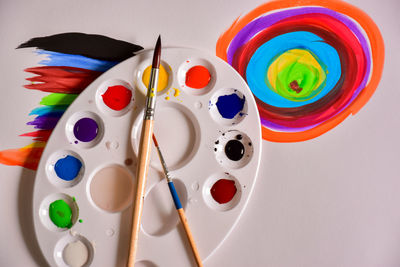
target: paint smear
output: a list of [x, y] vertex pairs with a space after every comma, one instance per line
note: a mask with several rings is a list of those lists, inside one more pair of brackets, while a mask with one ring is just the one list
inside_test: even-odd
[[240, 141], [236, 140], [229, 140], [226, 144], [224, 150], [226, 155], [230, 160], [234, 161], [238, 161], [244, 157], [245, 151], [244, 145]]
[[88, 249], [84, 243], [79, 240], [78, 241], [70, 243], [64, 248], [63, 253], [63, 258], [66, 264], [71, 267], [82, 267], [88, 261], [89, 257], [89, 253]]
[[262, 135], [265, 140], [280, 142], [294, 142], [312, 139], [328, 131], [340, 123], [351, 114], [356, 114], [368, 101], [374, 92], [381, 78], [385, 55], [383, 39], [378, 28], [370, 17], [359, 9], [343, 1], [329, 0], [322, 1], [316, 0], [276, 0], [264, 4], [237, 19], [226, 32], [221, 35], [216, 46], [216, 54], [235, 68], [247, 82], [255, 97], [262, 124]]
[[96, 121], [90, 118], [82, 118], [75, 123], [73, 131], [74, 132], [74, 136], [80, 141], [85, 142], [89, 142], [93, 140], [97, 137], [99, 129], [98, 125]]
[[114, 110], [119, 111], [123, 109], [128, 106], [131, 101], [132, 97], [132, 91], [129, 89], [121, 85], [116, 85], [114, 86], [110, 86], [102, 96], [102, 98], [105, 104], [110, 108]]
[[80, 55], [91, 58], [102, 60], [122, 61], [133, 56], [137, 52], [143, 49], [143, 47], [127, 42], [100, 35], [75, 32], [70, 32], [66, 33], [63, 33], [42, 37], [33, 38], [17, 47], [20, 48], [34, 47], [45, 50], [62, 53], [76, 55]]
[[71, 228], [72, 226], [72, 212], [71, 208], [64, 200], [60, 199], [51, 203], [49, 207], [49, 216], [51, 220], [57, 227], [62, 228]]
[[[168, 73], [162, 64], [160, 66], [159, 73], [158, 84], [157, 88], [157, 92], [159, 92], [165, 89], [168, 85], [169, 77]], [[144, 70], [142, 77], [142, 81], [143, 83], [146, 87], [147, 88], [150, 81], [151, 67], [151, 65]]]
[[209, 70], [205, 67], [201, 65], [197, 65], [189, 69], [186, 74], [185, 82], [186, 86], [196, 89], [201, 89], [205, 87], [209, 84], [211, 77]]
[[95, 204], [100, 208], [106, 211], [111, 212], [118, 212], [124, 209], [132, 202], [133, 198], [133, 180], [129, 172], [122, 167], [113, 165], [102, 169], [97, 172], [92, 179], [90, 186], [90, 194]]
[[29, 169], [33, 170], [37, 170], [38, 165], [46, 143], [44, 142], [36, 142], [24, 147], [16, 149], [9, 149], [0, 151], [0, 163], [5, 165], [16, 166], [20, 166]]
[[221, 179], [214, 183], [214, 184], [211, 189], [210, 192], [214, 200], [220, 204], [224, 204], [230, 202], [236, 194], [237, 190], [235, 183], [235, 181], [226, 179]]
[[217, 101], [216, 104], [218, 110], [221, 116], [226, 119], [232, 119], [243, 110], [245, 100], [245, 96], [244, 95], [242, 99], [235, 93], [228, 95], [219, 96]]
[[56, 165], [55, 163], [54, 169], [58, 177], [66, 181], [70, 181], [76, 178], [81, 170], [82, 164], [80, 160], [70, 155], [69, 155], [64, 158], [57, 160]]
[[39, 67], [28, 68], [24, 71], [31, 73], [38, 75], [25, 79], [32, 83], [23, 86], [28, 89], [38, 90], [46, 92], [59, 93], [78, 94], [84, 90], [93, 80], [100, 76], [102, 72], [89, 70], [80, 68], [61, 66], [43, 66]]

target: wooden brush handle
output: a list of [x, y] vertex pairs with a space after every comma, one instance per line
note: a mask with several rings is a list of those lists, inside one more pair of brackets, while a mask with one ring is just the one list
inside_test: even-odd
[[177, 209], [180, 219], [185, 231], [191, 247], [198, 267], [203, 267], [203, 265], [199, 254], [192, 234], [189, 227], [183, 208], [179, 208], [181, 209]]
[[144, 120], [142, 128], [141, 137], [139, 145], [138, 162], [136, 177], [137, 181], [137, 188], [134, 206], [134, 210], [133, 214], [130, 247], [128, 260], [127, 267], [133, 267], [135, 263], [136, 254], [137, 250], [137, 245], [140, 228], [141, 216], [142, 214], [146, 183], [150, 157], [151, 153], [151, 143], [153, 131], [153, 120]]

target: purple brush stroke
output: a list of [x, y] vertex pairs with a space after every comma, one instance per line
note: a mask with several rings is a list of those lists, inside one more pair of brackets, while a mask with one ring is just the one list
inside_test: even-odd
[[39, 116], [38, 116], [32, 121], [27, 123], [27, 125], [32, 125], [36, 129], [49, 130], [54, 129], [56, 125], [60, 118], [60, 117]]

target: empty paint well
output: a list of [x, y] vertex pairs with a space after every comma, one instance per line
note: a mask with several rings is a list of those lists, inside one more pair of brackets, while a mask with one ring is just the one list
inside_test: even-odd
[[210, 208], [220, 211], [227, 211], [234, 208], [240, 201], [241, 197], [241, 186], [239, 182], [235, 177], [228, 173], [216, 173], [207, 179], [204, 185], [203, 190], [203, 196], [205, 201]]
[[89, 266], [93, 259], [94, 254], [94, 250], [92, 244], [84, 236], [76, 234], [67, 234], [57, 242], [54, 251], [54, 258], [58, 266], [78, 267]]
[[76, 222], [78, 218], [79, 214], [79, 209], [74, 197], [61, 193], [56, 193], [45, 198], [42, 202], [40, 206], [39, 214], [42, 222], [48, 229], [56, 232], [63, 231], [70, 229]]
[[[145, 198], [144, 203], [142, 219], [142, 223], [143, 231], [148, 234], [154, 236], [159, 236], [167, 234], [173, 229], [174, 229], [179, 221], [179, 218], [174, 206], [168, 186], [166, 184], [165, 180], [161, 180], [151, 188]], [[187, 201], [187, 191], [184, 183], [178, 179], [174, 179], [174, 184], [180, 199], [182, 205], [185, 209]], [[163, 178], [161, 173], [161, 179]]]
[[231, 130], [222, 134], [214, 143], [214, 152], [217, 160], [223, 167], [235, 169], [244, 167], [251, 159], [254, 150], [252, 142], [250, 138], [245, 134], [239, 131], [235, 130]]
[[58, 187], [68, 188], [74, 186], [80, 182], [84, 174], [84, 166], [82, 158], [75, 152], [68, 150], [61, 150], [53, 153], [49, 158], [46, 164], [46, 172], [49, 179], [51, 183]]
[[97, 90], [96, 95], [96, 104], [99, 109], [104, 113], [113, 116], [121, 116], [125, 114], [132, 109], [134, 101], [133, 94], [134, 91], [129, 83], [123, 80], [119, 79], [110, 79], [102, 83]]
[[[175, 170], [181, 168], [185, 165], [192, 159], [199, 147], [200, 139], [200, 126], [198, 120], [192, 111], [182, 104], [174, 102], [159, 102], [157, 105], [157, 118], [154, 125], [154, 132], [161, 147], [167, 164], [170, 170]], [[139, 115], [134, 124], [132, 132], [132, 145], [133, 143], [135, 153], [137, 154], [139, 145], [143, 116]], [[162, 168], [159, 160], [152, 160], [150, 165], [161, 171]], [[157, 151], [154, 146], [151, 151], [151, 159], [158, 159]]]
[[103, 123], [100, 117], [96, 114], [92, 112], [77, 112], [71, 116], [67, 123], [66, 128], [66, 132], [67, 136], [71, 143], [85, 148], [90, 148], [97, 144], [101, 139], [103, 135], [104, 128]]
[[198, 95], [203, 95], [207, 93], [212, 90], [215, 84], [216, 80], [216, 72], [215, 68], [212, 63], [205, 59], [201, 58], [189, 58], [179, 66], [177, 77], [180, 88], [189, 94]]
[[133, 198], [133, 175], [125, 167], [118, 165], [111, 165], [100, 169], [93, 176], [90, 183], [90, 196], [96, 206], [105, 211], [114, 213], [119, 212], [131, 205]]
[[209, 102], [209, 108], [211, 117], [219, 124], [229, 125], [233, 125], [238, 123], [242, 121], [247, 115], [247, 102], [244, 95], [240, 91], [236, 89], [230, 88], [226, 88], [218, 91], [212, 96]]

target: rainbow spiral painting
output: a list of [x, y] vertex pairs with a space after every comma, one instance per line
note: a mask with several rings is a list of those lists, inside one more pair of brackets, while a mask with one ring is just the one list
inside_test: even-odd
[[384, 43], [378, 28], [369, 16], [359, 9], [342, 1], [332, 0], [279, 0], [266, 3], [237, 19], [226, 32], [221, 35], [216, 46], [216, 54], [235, 68], [247, 82], [255, 97], [260, 115], [263, 139], [276, 142], [295, 142], [308, 140], [321, 135], [339, 124], [351, 114], [356, 114], [368, 101], [374, 92], [381, 78], [384, 60]]

